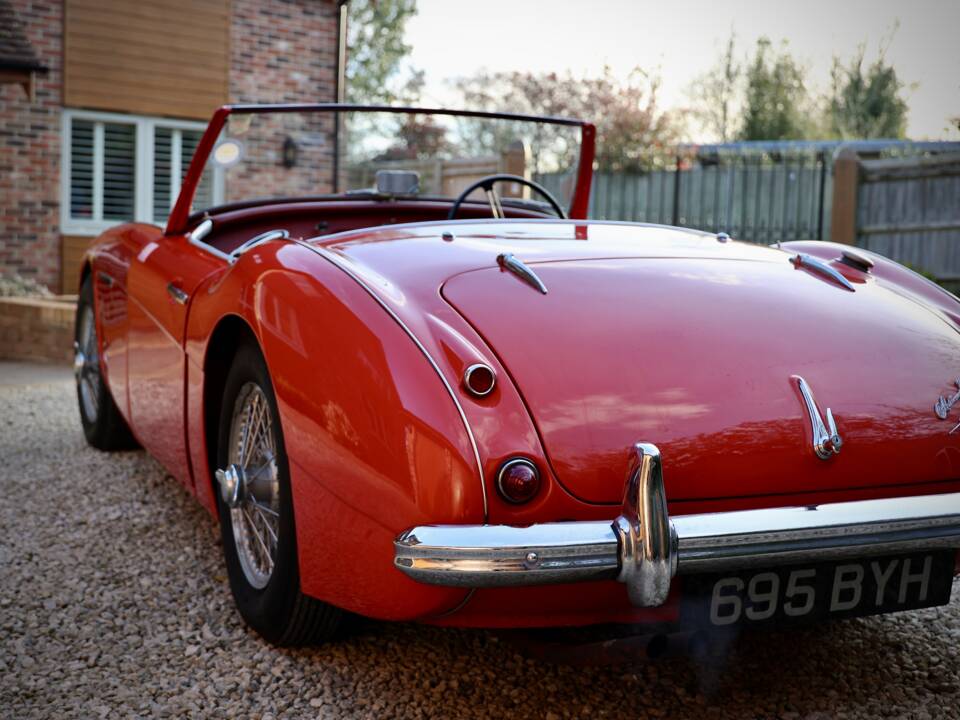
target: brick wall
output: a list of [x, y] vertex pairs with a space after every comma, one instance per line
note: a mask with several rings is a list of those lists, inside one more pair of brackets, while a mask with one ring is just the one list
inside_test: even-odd
[[[339, 11], [335, 0], [233, 0], [231, 43], [230, 100], [236, 103], [299, 102], [334, 102], [337, 65], [337, 30]], [[227, 174], [226, 193], [228, 201], [253, 197], [314, 194], [332, 191], [332, 122], [329, 116], [294, 117], [254, 117], [250, 128], [242, 137], [246, 152], [246, 160]], [[298, 144], [298, 158], [295, 168], [285, 168], [281, 163], [283, 142], [288, 136]]]
[[50, 69], [48, 75], [37, 77], [35, 102], [31, 103], [21, 85], [0, 83], [0, 273], [16, 272], [56, 289], [59, 285], [60, 248], [59, 215], [60, 132], [62, 33], [62, 2], [58, 0], [12, 0], [12, 5], [40, 61]]
[[[51, 70], [45, 77], [38, 77], [35, 102], [31, 103], [20, 85], [0, 84], [0, 274], [15, 272], [38, 280], [56, 291], [61, 281], [60, 190], [60, 121], [62, 102], [63, 0], [10, 0], [40, 61]], [[230, 26], [230, 102], [331, 102], [335, 100], [338, 10], [336, 0], [232, 0]], [[332, 167], [331, 125], [326, 121], [263, 128], [260, 166], [228, 181], [227, 198], [329, 192]], [[302, 148], [295, 172], [285, 171], [280, 162], [282, 139], [291, 134]]]

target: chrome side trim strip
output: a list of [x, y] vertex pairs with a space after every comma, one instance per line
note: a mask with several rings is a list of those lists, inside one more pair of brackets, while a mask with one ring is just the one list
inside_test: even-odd
[[483, 467], [476, 439], [459, 398], [435, 360], [420, 340], [389, 305], [359, 276], [345, 263], [333, 253], [325, 249], [300, 240], [292, 239], [291, 241], [312, 251], [322, 257], [349, 276], [377, 302], [410, 338], [427, 360], [440, 379], [454, 403], [466, 431], [474, 456], [480, 481], [483, 501], [483, 514], [485, 522], [489, 516], [487, 495]]
[[797, 267], [806, 267], [836, 282], [851, 292], [855, 292], [854, 286], [839, 272], [814, 256], [804, 253], [799, 253], [790, 260]]
[[510, 253], [503, 253], [497, 256], [497, 261], [501, 268], [508, 270], [533, 287], [543, 294], [548, 294], [547, 287], [531, 268]]

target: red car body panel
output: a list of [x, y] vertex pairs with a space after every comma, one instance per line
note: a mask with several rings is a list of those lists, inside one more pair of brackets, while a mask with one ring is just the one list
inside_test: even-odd
[[[551, 291], [544, 297], [532, 297], [530, 288], [494, 268], [462, 274], [445, 283], [443, 295], [479, 328], [522, 389], [558, 478], [570, 492], [588, 502], [620, 502], [620, 488], [608, 481], [622, 473], [623, 450], [638, 438], [653, 438], [671, 471], [665, 482], [669, 498], [686, 500], [951, 480], [960, 474], [960, 455], [952, 438], [930, 417], [939, 389], [931, 394], [930, 378], [952, 378], [960, 352], [960, 336], [953, 327], [908, 298], [861, 274], [854, 293], [794, 267], [785, 252], [763, 249], [756, 260], [686, 258], [551, 262], [530, 264]], [[847, 451], [825, 464], [810, 452], [809, 423], [793, 375], [802, 375], [843, 424]]]
[[[216, 517], [213, 452], [223, 370], [215, 361], [228, 328], [249, 333], [264, 353], [276, 395], [291, 475], [302, 589], [312, 596], [369, 617], [499, 627], [672, 620], [676, 602], [652, 610], [633, 607], [622, 584], [608, 581], [564, 586], [467, 590], [416, 583], [393, 567], [393, 539], [411, 526], [448, 523], [528, 524], [567, 520], [611, 520], [624, 486], [626, 449], [641, 440], [662, 447], [670, 515], [946, 492], [960, 490], [960, 447], [932, 407], [958, 374], [960, 302], [896, 264], [879, 260], [871, 275], [834, 263], [856, 288], [853, 293], [790, 263], [787, 251], [718, 240], [713, 235], [652, 226], [564, 221], [461, 221], [390, 225], [391, 221], [441, 217], [447, 205], [316, 201], [226, 210], [211, 243], [225, 252], [263, 230], [281, 226], [304, 238], [320, 219], [357, 228], [367, 219], [384, 225], [311, 240], [277, 240], [255, 246], [230, 266], [187, 242], [188, 210], [178, 205], [165, 234], [157, 227], [133, 224], [109, 230], [92, 246], [85, 271], [93, 275], [102, 369], [114, 398], [140, 442]], [[842, 423], [848, 444], [830, 465], [813, 457], [801, 400], [790, 384], [791, 374], [803, 374]], [[503, 460], [520, 455], [535, 462], [546, 482], [527, 505], [507, 504], [496, 491], [494, 477]], [[480, 361], [497, 372], [496, 390], [475, 399], [460, 385], [464, 369]], [[505, 251], [533, 266], [551, 292], [544, 296], [496, 263]], [[791, 247], [835, 262], [840, 249], [827, 243], [795, 243]], [[189, 298], [178, 303], [170, 284]]]

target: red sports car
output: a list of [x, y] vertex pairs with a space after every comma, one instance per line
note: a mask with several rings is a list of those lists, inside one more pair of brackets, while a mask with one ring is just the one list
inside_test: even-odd
[[215, 113], [185, 174], [167, 225], [127, 224], [106, 231], [88, 250], [80, 281], [75, 368], [83, 429], [90, 444], [104, 450], [140, 443], [219, 520], [232, 591], [244, 620], [273, 643], [317, 642], [334, 634], [344, 610], [379, 619], [463, 626], [534, 627], [618, 623], [708, 627], [849, 617], [947, 604], [960, 548], [960, 399], [960, 300], [896, 263], [850, 246], [798, 241], [769, 248], [683, 228], [586, 220], [594, 151], [594, 127], [579, 120], [486, 113], [329, 105], [225, 106]]

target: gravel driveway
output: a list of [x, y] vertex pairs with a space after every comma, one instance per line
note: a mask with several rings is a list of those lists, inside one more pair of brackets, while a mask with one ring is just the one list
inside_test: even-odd
[[349, 639], [322, 647], [288, 652], [266, 645], [243, 626], [233, 608], [214, 524], [202, 509], [143, 451], [106, 455], [87, 447], [81, 434], [72, 384], [61, 382], [0, 388], [0, 717], [387, 717], [680, 718], [960, 718], [960, 585], [954, 584], [954, 601], [948, 607], [887, 617], [843, 622], [815, 629], [744, 635], [724, 657], [698, 661], [687, 657], [606, 667], [560, 667], [520, 656], [513, 645], [492, 632], [439, 629], [408, 624], [363, 623]]

